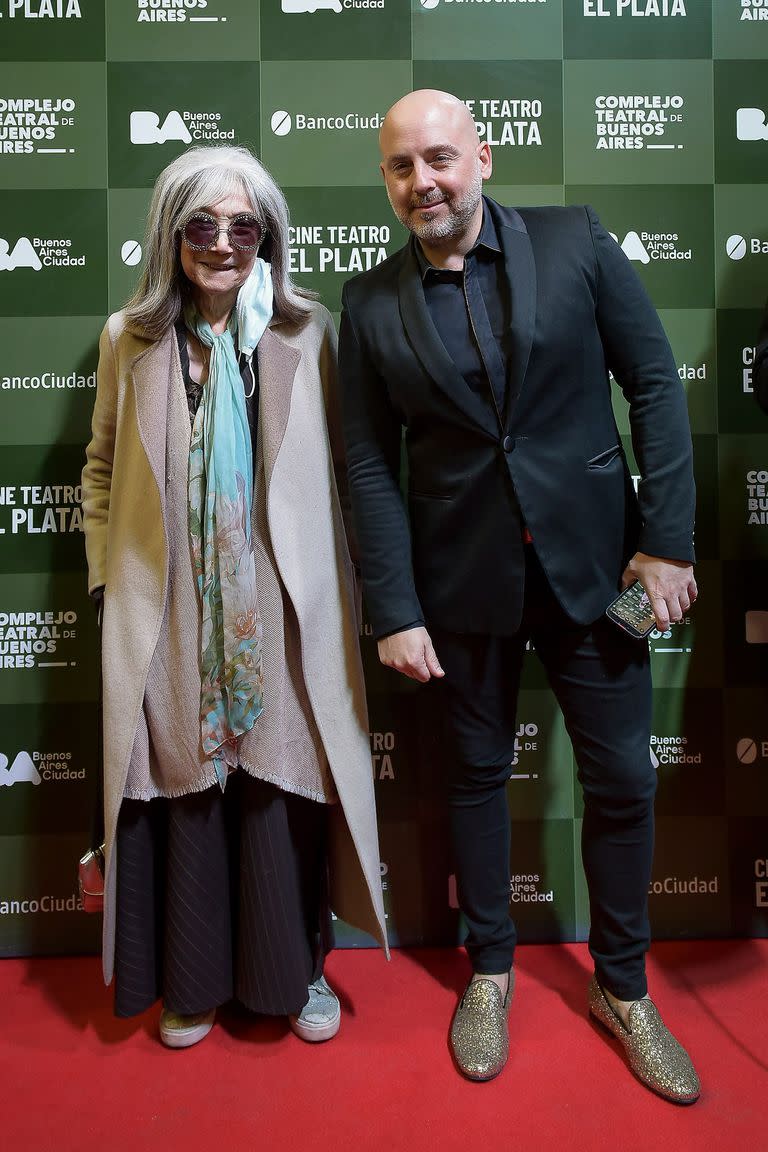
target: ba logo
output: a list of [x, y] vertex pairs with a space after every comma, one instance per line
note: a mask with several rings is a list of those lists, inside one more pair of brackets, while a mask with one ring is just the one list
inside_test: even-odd
[[18, 239], [11, 252], [9, 243], [0, 236], [0, 271], [10, 271], [20, 268], [30, 268], [36, 271], [42, 270], [42, 263], [38, 254], [27, 237], [22, 236]]
[[[621, 248], [629, 259], [646, 265], [653, 261], [692, 261], [693, 253], [691, 248], [683, 250], [679, 246], [679, 235], [674, 232], [663, 233], [629, 230], [621, 244]], [[609, 234], [618, 244], [618, 237], [613, 233]]]
[[162, 144], [170, 140], [176, 140], [188, 144], [192, 142], [192, 137], [179, 112], [172, 109], [167, 115], [161, 127], [159, 115], [151, 111], [135, 111], [130, 114], [130, 137], [131, 143], [140, 145], [155, 144]]
[[743, 141], [759, 141], [768, 140], [768, 126], [765, 113], [762, 109], [753, 107], [746, 107], [737, 109], [736, 119], [737, 139]]
[[322, 9], [334, 11], [336, 13], [342, 13], [342, 5], [340, 0], [281, 0], [282, 11], [285, 13], [313, 13]]
[[19, 751], [9, 769], [8, 764], [8, 757], [0, 752], [0, 787], [10, 787], [18, 783], [30, 783], [38, 786], [41, 782], [41, 776], [27, 751]]
[[[629, 259], [646, 264], [650, 263], [650, 257], [637, 232], [633, 230], [627, 232], [624, 239], [621, 244], [622, 249]], [[618, 243], [618, 238], [616, 234], [610, 233], [613, 239]]]

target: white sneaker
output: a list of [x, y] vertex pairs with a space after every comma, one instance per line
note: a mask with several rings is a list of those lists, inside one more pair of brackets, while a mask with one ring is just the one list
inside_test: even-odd
[[188, 1015], [177, 1014], [163, 1008], [160, 1019], [159, 1028], [159, 1033], [162, 1043], [171, 1048], [184, 1048], [192, 1046], [202, 1040], [210, 1031], [214, 1023], [216, 1012], [215, 1008], [207, 1013]]
[[293, 1015], [289, 1016], [290, 1027], [297, 1036], [308, 1042], [318, 1042], [328, 1040], [335, 1036], [339, 1029], [341, 1016], [341, 1008], [338, 998], [322, 976], [308, 987], [309, 999], [298, 1016]]

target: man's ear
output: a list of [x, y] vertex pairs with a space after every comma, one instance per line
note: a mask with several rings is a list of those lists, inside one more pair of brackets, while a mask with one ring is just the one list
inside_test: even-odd
[[479, 146], [478, 153], [478, 158], [480, 162], [480, 168], [482, 179], [485, 180], [489, 179], [492, 174], [493, 163], [491, 147], [488, 142], [484, 142]]

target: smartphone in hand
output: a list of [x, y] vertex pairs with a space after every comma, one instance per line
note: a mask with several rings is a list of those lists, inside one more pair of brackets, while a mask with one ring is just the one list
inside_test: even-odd
[[638, 639], [646, 638], [655, 626], [655, 616], [647, 594], [640, 581], [635, 581], [607, 606], [606, 616], [630, 635]]

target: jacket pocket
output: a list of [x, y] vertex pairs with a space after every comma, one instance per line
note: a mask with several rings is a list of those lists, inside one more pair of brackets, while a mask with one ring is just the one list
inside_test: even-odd
[[598, 470], [606, 467], [614, 461], [621, 453], [621, 445], [617, 444], [600, 453], [587, 461], [586, 467], [590, 469], [594, 469]]
[[441, 501], [445, 501], [449, 502], [453, 500], [454, 496], [450, 494], [442, 494], [430, 492], [416, 491], [411, 490], [409, 494], [410, 499], [420, 499]]

